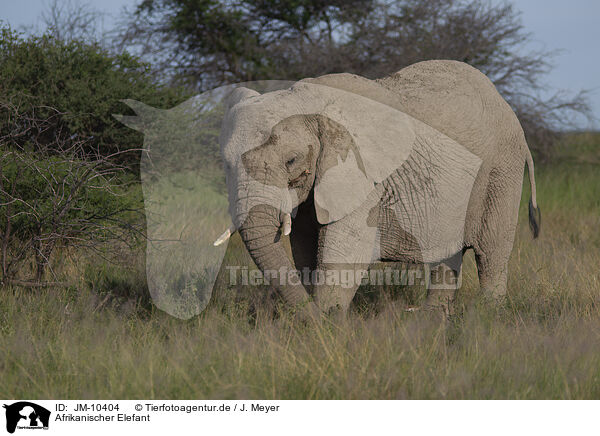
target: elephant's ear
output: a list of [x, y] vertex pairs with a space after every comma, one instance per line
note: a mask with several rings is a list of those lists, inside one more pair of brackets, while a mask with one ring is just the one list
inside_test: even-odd
[[[426, 203], [434, 207], [439, 203], [438, 197], [443, 196], [451, 203], [443, 204], [444, 212], [440, 211], [440, 220], [452, 216], [457, 222], [464, 219], [471, 189], [482, 161], [460, 144], [430, 126], [391, 106], [347, 92], [337, 93], [332, 100], [337, 104], [327, 104], [319, 115], [315, 115], [319, 128], [321, 146], [315, 178], [314, 195], [317, 218], [320, 224], [327, 224], [338, 220], [351, 213], [367, 200], [370, 195], [381, 195], [381, 190], [394, 174], [407, 185], [407, 202]], [[415, 187], [430, 185], [429, 180], [434, 182], [422, 200], [417, 198], [421, 193]], [[404, 173], [415, 175], [405, 181]], [[327, 87], [321, 87], [321, 94], [327, 94]]]
[[315, 115], [318, 128], [318, 135], [321, 145], [321, 152], [317, 161], [317, 168], [315, 177], [314, 196], [317, 219], [320, 224], [327, 224], [340, 219], [347, 215], [357, 208], [374, 188], [374, 184], [367, 176], [362, 158], [356, 144], [350, 134], [344, 126], [322, 115]]
[[331, 110], [315, 116], [318, 122], [321, 147], [315, 179], [314, 195], [317, 218], [320, 224], [326, 224], [336, 221], [353, 212], [375, 191], [375, 187], [400, 167], [408, 158], [415, 142], [415, 130], [409, 116], [386, 105], [358, 96], [354, 101], [355, 107], [342, 112]]

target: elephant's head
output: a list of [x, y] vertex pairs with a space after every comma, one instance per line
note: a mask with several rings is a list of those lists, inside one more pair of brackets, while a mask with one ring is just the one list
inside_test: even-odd
[[[257, 266], [263, 270], [291, 269], [291, 263], [280, 241], [280, 235], [290, 233], [294, 213], [299, 204], [313, 196], [318, 222], [322, 225], [341, 219], [359, 207], [375, 189], [375, 185], [385, 179], [407, 159], [415, 139], [415, 120], [403, 113], [379, 102], [342, 90], [306, 82], [299, 82], [289, 89], [262, 94], [243, 88], [236, 89], [229, 98], [228, 108], [221, 134], [221, 144], [228, 182], [230, 210], [233, 221]], [[309, 296], [301, 285], [280, 287], [285, 299], [294, 304], [304, 301]]]

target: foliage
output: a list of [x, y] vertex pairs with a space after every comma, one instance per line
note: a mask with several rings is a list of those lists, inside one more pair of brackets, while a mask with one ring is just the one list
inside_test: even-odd
[[[54, 155], [41, 158], [34, 153], [4, 152], [0, 158], [2, 162], [0, 168], [3, 182], [10, 186], [10, 197], [0, 191], [1, 202], [5, 204], [12, 199], [19, 199], [14, 201], [11, 213], [14, 217], [11, 222], [11, 230], [12, 236], [24, 241], [37, 235], [57, 230], [53, 228], [57, 223], [51, 217], [62, 214], [61, 219], [65, 221], [57, 224], [71, 227], [69, 236], [85, 233], [87, 220], [91, 217], [111, 217], [118, 211], [128, 210], [136, 207], [131, 198], [124, 195], [125, 189], [121, 188], [114, 192], [110, 192], [114, 188], [105, 177], [99, 176], [91, 183], [81, 183], [82, 175], [90, 168], [83, 161], [75, 163], [76, 169], [70, 159]], [[55, 200], [56, 191], [66, 189], [59, 194], [66, 204], [72, 190], [81, 184], [68, 207], [62, 213], [63, 202]], [[9, 217], [6, 213], [0, 213], [0, 228], [6, 229]], [[2, 208], [6, 212], [9, 208]]]
[[511, 3], [492, 3], [481, 0], [368, 0], [362, 1], [292, 0], [230, 1], [218, 0], [143, 0], [130, 18], [127, 31], [122, 35], [124, 46], [135, 46], [175, 81], [182, 81], [201, 90], [228, 83], [266, 79], [281, 79], [292, 80], [332, 73], [349, 72], [372, 78], [385, 76], [413, 63], [430, 59], [453, 59], [469, 63], [488, 75], [519, 115], [531, 145], [546, 157], [558, 138], [554, 131], [570, 127], [569, 113], [589, 113], [584, 93], [574, 96], [556, 95], [546, 101], [536, 93], [543, 85], [543, 77], [551, 68], [552, 52], [525, 50], [531, 37], [523, 27], [518, 13]]
[[[157, 47], [151, 53], [158, 53], [163, 71], [173, 66], [175, 75], [200, 90], [204, 90], [224, 84], [263, 79], [297, 79], [307, 75], [297, 69], [309, 58], [318, 63], [304, 67], [323, 73], [321, 62], [317, 61], [318, 55], [328, 43], [332, 49], [339, 44], [335, 37], [345, 24], [351, 25], [360, 13], [368, 12], [373, 4], [372, 0], [333, 1], [313, 0], [272, 0], [227, 2], [219, 0], [196, 1], [192, 0], [144, 0], [138, 6], [123, 37], [126, 45], [140, 45], [142, 53], [148, 53], [151, 46]], [[299, 49], [302, 57], [296, 57]]]
[[122, 153], [122, 151], [140, 149], [141, 135], [124, 126], [112, 117], [112, 113], [124, 112], [124, 107], [118, 100], [129, 98], [140, 100], [157, 107], [171, 107], [186, 98], [182, 90], [158, 85], [153, 81], [149, 73], [149, 66], [126, 52], [117, 55], [109, 53], [95, 43], [84, 43], [76, 40], [64, 41], [49, 35], [25, 37], [3, 26], [0, 30], [0, 101], [17, 109], [15, 113], [4, 110], [0, 113], [0, 137], [10, 135], [15, 123], [14, 115], [22, 120], [33, 117], [47, 120], [42, 132], [33, 126], [17, 138], [12, 135], [18, 146], [30, 151], [36, 151], [36, 147], [51, 148], [53, 143], [76, 138], [84, 144], [87, 153], [99, 153], [105, 156], [112, 155], [120, 161], [135, 164], [139, 159], [139, 153]]
[[[141, 209], [141, 193], [135, 198], [127, 194], [135, 177], [120, 166], [101, 154], [91, 155], [86, 143], [75, 137], [64, 139], [58, 134], [51, 143], [29, 142], [27, 147], [20, 145], [20, 139], [32, 130], [44, 135], [52, 117], [39, 119], [19, 114], [19, 108], [2, 102], [0, 108], [12, 121], [12, 132], [0, 138], [0, 228], [0, 282], [33, 286], [43, 286], [47, 268], [52, 272], [52, 253], [59, 247], [89, 249], [107, 254], [121, 246], [134, 245], [144, 222], [136, 215]], [[45, 106], [39, 111], [34, 107], [34, 114], [53, 109]], [[34, 264], [32, 269], [23, 268], [26, 263]]]
[[90, 3], [83, 3], [79, 0], [48, 0], [45, 10], [41, 13], [40, 20], [45, 27], [47, 34], [52, 35], [56, 40], [70, 41], [75, 40], [90, 43], [101, 42], [101, 39], [107, 35], [103, 28], [104, 22], [107, 17], [107, 13], [96, 8]]

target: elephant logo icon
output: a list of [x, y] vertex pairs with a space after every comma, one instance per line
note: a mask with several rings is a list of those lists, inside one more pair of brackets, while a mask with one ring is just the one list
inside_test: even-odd
[[6, 428], [9, 433], [14, 433], [17, 428], [22, 429], [48, 429], [50, 416], [51, 412], [43, 407], [31, 402], [22, 401], [8, 405], [4, 405], [6, 417]]
[[[114, 115], [122, 123], [145, 134], [140, 169], [147, 223], [146, 274], [149, 291], [157, 307], [180, 319], [188, 319], [202, 312], [208, 303], [226, 252], [225, 241], [237, 231], [256, 265], [263, 271], [297, 271], [306, 267], [301, 259], [317, 259], [317, 250], [309, 246], [305, 256], [294, 254], [298, 231], [293, 233], [291, 228], [303, 222], [295, 216], [305, 203], [314, 209], [316, 217], [307, 216], [308, 228], [327, 226], [328, 241], [338, 235], [342, 239], [326, 243], [320, 251], [320, 271], [354, 271], [384, 258], [431, 264], [461, 254], [469, 198], [482, 160], [455, 140], [405, 112], [397, 105], [326, 83], [267, 81], [223, 86], [206, 92], [165, 111], [134, 100], [122, 100], [135, 112], [135, 116]], [[287, 262], [288, 256], [279, 243], [280, 235], [289, 236], [295, 264]], [[299, 285], [289, 301], [307, 301], [309, 296]], [[351, 235], [333, 230], [345, 226], [357, 230]], [[327, 285], [313, 287], [314, 296], [327, 291]], [[214, 169], [225, 176], [220, 189]], [[388, 235], [404, 235], [392, 243], [384, 238]], [[258, 224], [265, 215], [275, 217], [265, 224]]]
[[[122, 101], [135, 112], [135, 116], [114, 115], [117, 119], [127, 126], [144, 133], [144, 144], [140, 164], [140, 169], [147, 223], [146, 274], [149, 291], [156, 307], [180, 319], [188, 319], [202, 312], [210, 300], [214, 283], [221, 268], [227, 245], [214, 246], [213, 243], [223, 231], [223, 224], [231, 223], [227, 193], [222, 191], [219, 179], [223, 172], [215, 176], [215, 162], [220, 161], [219, 136], [227, 99], [239, 84], [220, 87], [191, 98], [177, 106], [167, 110], [153, 108], [134, 100]], [[258, 89], [265, 90], [289, 87], [291, 82], [266, 81], [253, 83]]]

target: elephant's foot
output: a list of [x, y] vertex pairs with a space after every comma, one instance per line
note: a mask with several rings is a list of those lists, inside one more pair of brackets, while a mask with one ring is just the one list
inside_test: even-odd
[[438, 311], [442, 313], [447, 317], [454, 315], [454, 302], [456, 290], [454, 289], [430, 289], [428, 291], [426, 300], [423, 305], [423, 310], [432, 311]]
[[353, 296], [353, 294], [348, 296], [349, 292], [341, 293], [334, 289], [324, 290], [326, 291], [321, 290], [315, 293], [315, 299], [318, 306], [322, 313], [329, 317], [335, 319], [344, 317], [348, 313]]
[[295, 320], [301, 323], [306, 325], [315, 324], [319, 325], [323, 320], [324, 314], [314, 301], [307, 301], [306, 303], [297, 305], [292, 309], [292, 315]]
[[336, 317], [340, 314], [345, 316], [348, 312], [357, 290], [367, 272], [368, 264], [345, 264], [319, 265], [317, 269], [320, 273], [316, 278], [312, 285], [312, 293], [316, 303], [323, 313]]
[[485, 286], [481, 286], [481, 292], [485, 297], [491, 301], [500, 302], [504, 300], [507, 294], [507, 287], [505, 281], [500, 281], [493, 283], [485, 283]]

